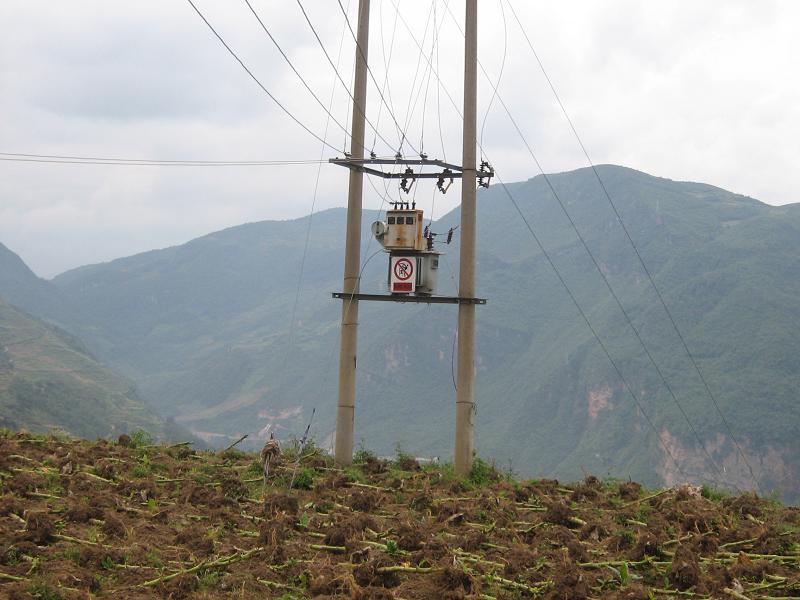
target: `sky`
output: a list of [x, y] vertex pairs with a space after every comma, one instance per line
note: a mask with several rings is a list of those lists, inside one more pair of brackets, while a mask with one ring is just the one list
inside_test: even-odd
[[[775, 205], [800, 201], [800, 77], [799, 2], [792, 1], [683, 0], [652, 2], [627, 0], [543, 2], [480, 0], [479, 43], [479, 124], [482, 152], [506, 182], [525, 180], [540, 173], [502, 105], [506, 106], [547, 173], [587, 167], [587, 161], [528, 45], [530, 40], [593, 162], [623, 165], [665, 178], [706, 182]], [[0, 153], [218, 161], [324, 161], [346, 150], [351, 108], [344, 84], [351, 85], [355, 47], [342, 8], [355, 28], [357, 0], [250, 0], [251, 6], [319, 100], [315, 100], [289, 66], [243, 0], [192, 0], [266, 89], [329, 148], [299, 126], [267, 96], [217, 40], [187, 0], [99, 1], [4, 0], [0, 5], [4, 34], [0, 39]], [[37, 163], [0, 160], [0, 241], [19, 254], [38, 275], [49, 278], [67, 269], [180, 243], [210, 232], [254, 220], [299, 218], [315, 210], [347, 205], [347, 170], [330, 164], [268, 166], [164, 167]], [[372, 0], [370, 29], [367, 145], [382, 156], [418, 154], [460, 163], [464, 2], [457, 0], [405, 0]], [[416, 200], [426, 212], [438, 216], [459, 204], [457, 184], [442, 197], [429, 182], [419, 185]], [[365, 187], [364, 207], [375, 207], [399, 194], [395, 185], [372, 179]], [[303, 15], [301, 4], [339, 72], [340, 82]]]

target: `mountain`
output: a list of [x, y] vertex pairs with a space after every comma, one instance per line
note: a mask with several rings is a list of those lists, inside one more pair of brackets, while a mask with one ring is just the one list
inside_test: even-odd
[[[711, 481], [727, 487], [753, 488], [748, 463], [763, 490], [800, 498], [800, 449], [795, 441], [800, 422], [796, 391], [800, 385], [800, 266], [800, 205], [774, 207], [706, 184], [672, 181], [621, 167], [603, 166], [597, 168], [713, 395], [709, 397], [590, 169], [552, 175], [548, 178], [677, 398], [674, 402], [541, 176], [507, 186], [637, 398], [637, 406], [500, 186], [480, 191], [478, 206], [478, 294], [490, 300], [478, 309], [477, 438], [478, 452], [526, 474], [576, 478], [583, 472], [668, 483], [680, 480]], [[84, 340], [97, 356], [135, 381], [143, 396], [161, 411], [218, 444], [273, 426], [280, 435], [301, 435], [315, 407], [313, 430], [319, 443], [329, 444], [335, 411], [340, 303], [329, 296], [341, 286], [345, 210], [335, 209], [293, 221], [252, 223], [203, 236], [186, 244], [66, 272], [52, 282], [72, 311], [60, 324]], [[419, 454], [450, 456], [453, 431], [453, 355], [456, 307], [363, 302], [360, 317], [356, 435], [366, 446], [388, 454], [398, 445]], [[385, 291], [386, 258], [367, 230], [376, 213], [364, 212], [362, 291]], [[458, 235], [442, 261], [440, 291], [452, 295], [458, 267]], [[306, 231], [311, 231], [297, 310], [293, 313]], [[457, 209], [433, 223], [433, 231], [445, 231], [459, 221]]]
[[155, 416], [136, 394], [132, 383], [99, 364], [76, 338], [52, 325], [47, 324], [15, 308], [0, 298], [0, 427], [45, 431], [52, 429], [62, 430], [74, 436], [91, 438], [114, 435], [142, 428], [162, 438], [169, 437], [170, 427]]
[[68, 321], [69, 302], [55, 285], [36, 276], [20, 257], [0, 242], [0, 295], [13, 305], [25, 307], [27, 312], [61, 321]]

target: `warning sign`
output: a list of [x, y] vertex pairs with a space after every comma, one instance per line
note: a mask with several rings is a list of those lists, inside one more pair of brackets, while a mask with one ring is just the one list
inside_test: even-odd
[[412, 257], [397, 257], [393, 256], [390, 260], [390, 288], [392, 293], [409, 293], [415, 291], [415, 276], [416, 260]]

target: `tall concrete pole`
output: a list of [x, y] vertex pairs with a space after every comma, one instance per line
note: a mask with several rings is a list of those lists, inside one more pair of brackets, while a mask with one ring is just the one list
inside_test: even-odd
[[[350, 169], [343, 290], [348, 297], [343, 299], [342, 313], [338, 397], [335, 448], [335, 461], [339, 466], [352, 464], [354, 417], [356, 390], [357, 335], [358, 319], [358, 301], [348, 296], [359, 292], [360, 248], [362, 208], [363, 173]], [[359, 8], [356, 55], [356, 66], [354, 84], [351, 141], [350, 151], [353, 159], [364, 158], [365, 123], [370, 0], [359, 0]]]
[[[477, 67], [477, 0], [466, 0], [465, 42], [463, 152], [462, 164], [463, 168], [460, 234], [461, 234], [459, 288], [459, 296], [463, 298], [475, 298], [476, 187]], [[458, 309], [458, 362], [456, 404], [456, 424], [454, 461], [456, 474], [463, 474], [469, 471], [472, 464], [474, 444], [475, 314], [475, 304], [461, 304]]]

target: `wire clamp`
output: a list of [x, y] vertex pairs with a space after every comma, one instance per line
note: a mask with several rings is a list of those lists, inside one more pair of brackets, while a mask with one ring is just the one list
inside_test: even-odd
[[[404, 172], [404, 176], [401, 180], [400, 186], [401, 190], [407, 194], [410, 192], [414, 184], [415, 178], [413, 177], [414, 173], [413, 169], [407, 167]], [[409, 185], [409, 178], [412, 181]]]
[[[452, 171], [449, 169], [444, 169], [437, 181], [437, 187], [441, 193], [445, 194], [454, 181], [454, 179], [452, 176]], [[446, 187], [444, 183], [446, 178], [450, 177]]]
[[494, 175], [494, 171], [490, 164], [486, 161], [482, 160], [480, 164], [480, 168], [477, 173], [477, 181], [479, 187], [488, 188], [491, 179]]

